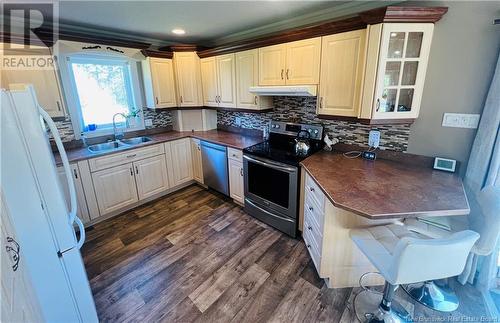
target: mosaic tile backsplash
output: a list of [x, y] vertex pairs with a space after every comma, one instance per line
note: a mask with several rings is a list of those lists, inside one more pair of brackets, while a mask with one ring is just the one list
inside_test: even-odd
[[[172, 116], [171, 112], [167, 110], [163, 110], [159, 109], [155, 110], [143, 108], [144, 119], [152, 119], [152, 126], [147, 126], [146, 129], [165, 127], [172, 126]], [[68, 116], [68, 120], [58, 121], [55, 122], [61, 136], [62, 142], [69, 142], [75, 140], [75, 136], [71, 121]]]
[[368, 142], [369, 131], [373, 129], [381, 131], [380, 149], [398, 151], [406, 151], [407, 149], [410, 131], [410, 124], [394, 125], [366, 125], [355, 122], [319, 119], [316, 113], [316, 97], [274, 97], [274, 111], [262, 114], [239, 112], [218, 111], [217, 118], [218, 125], [231, 126], [236, 127], [236, 117], [241, 118], [241, 127], [243, 128], [263, 130], [267, 126], [270, 120], [288, 121], [313, 124], [322, 125], [330, 135], [339, 139], [341, 143], [366, 146]]

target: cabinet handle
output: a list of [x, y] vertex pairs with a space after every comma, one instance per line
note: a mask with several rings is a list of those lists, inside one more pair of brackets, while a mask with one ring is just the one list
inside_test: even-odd
[[376, 106], [376, 112], [378, 112], [380, 107], [380, 99], [377, 99]]
[[61, 106], [59, 101], [56, 101], [56, 103], [58, 111], [61, 111]]
[[159, 102], [158, 97], [155, 97], [156, 104], [158, 105]]
[[74, 172], [75, 179], [78, 179], [78, 175], [76, 169], [73, 169], [73, 174]]
[[286, 72], [286, 79], [289, 80], [289, 69], [287, 69]]
[[201, 150], [200, 145], [197, 145], [197, 149], [200, 151]]
[[128, 158], [132, 158], [136, 156], [136, 154], [133, 154], [125, 156]]
[[311, 228], [313, 227], [309, 226], [306, 228], [311, 231], [313, 229]]
[[313, 207], [310, 206], [309, 209], [311, 211], [313, 211]]
[[310, 186], [310, 191], [313, 192], [315, 191], [315, 189], [311, 187]]
[[244, 175], [243, 172], [243, 168], [240, 168], [240, 175], [243, 176]]
[[258, 96], [255, 96], [254, 99], [254, 105], [257, 105], [258, 103]]
[[310, 250], [311, 246], [310, 244], [309, 244], [307, 244], [307, 248], [309, 248]]
[[135, 166], [136, 174], [139, 174], [139, 171], [137, 166]]
[[320, 99], [319, 108], [322, 109], [323, 107], [323, 97], [320, 97]]
[[184, 97], [180, 96], [180, 102], [183, 103], [183, 98]]
[[130, 175], [133, 176], [134, 175], [133, 170], [134, 169], [130, 168]]
[[284, 69], [281, 69], [281, 78], [283, 81], [284, 77]]

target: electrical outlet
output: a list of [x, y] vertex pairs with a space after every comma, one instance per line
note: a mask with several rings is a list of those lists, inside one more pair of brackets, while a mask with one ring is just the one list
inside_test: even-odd
[[152, 126], [153, 124], [152, 119], [145, 119], [144, 122], [145, 122], [145, 126], [148, 127]]
[[236, 125], [239, 127], [241, 126], [241, 117], [236, 117], [235, 120]]
[[368, 145], [371, 147], [377, 148], [379, 147], [380, 139], [380, 131], [375, 130], [371, 130], [369, 133]]
[[450, 127], [465, 128], [474, 129], [478, 127], [480, 116], [479, 114], [468, 114], [448, 113], [444, 113], [442, 124], [442, 126], [446, 127]]

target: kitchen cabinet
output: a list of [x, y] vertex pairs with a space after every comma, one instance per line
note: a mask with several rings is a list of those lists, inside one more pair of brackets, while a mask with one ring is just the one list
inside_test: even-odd
[[148, 57], [146, 60], [142, 61], [142, 66], [146, 103], [148, 108], [163, 108], [176, 107], [177, 105], [174, 76], [173, 61], [170, 59]]
[[171, 146], [165, 150], [170, 150], [171, 154], [171, 164], [173, 176], [172, 182], [172, 186], [177, 186], [192, 180], [193, 178], [193, 171], [191, 153], [191, 147], [190, 138], [185, 138], [177, 140], [164, 144]]
[[203, 176], [202, 159], [200, 141], [199, 139], [191, 138], [191, 152], [192, 156], [193, 172], [193, 178], [198, 182], [203, 184]]
[[[370, 26], [369, 31], [368, 51], [361, 109], [361, 118], [376, 120], [413, 119], [418, 117], [433, 32], [434, 24], [430, 23], [387, 23]], [[371, 55], [377, 51], [379, 55]]]
[[203, 90], [203, 99], [204, 105], [217, 107], [234, 108], [236, 105], [236, 88], [235, 65], [235, 54], [228, 54], [202, 59], [201, 60], [201, 70]]
[[228, 158], [229, 182], [230, 197], [237, 202], [244, 204], [244, 183], [243, 162], [242, 157], [243, 155], [241, 150], [231, 148], [227, 148]]
[[184, 107], [201, 106], [203, 105], [202, 92], [202, 86], [200, 66], [200, 60], [196, 53], [197, 52], [174, 52], [174, 67], [177, 84], [177, 91], [179, 102], [179, 106]]
[[[6, 88], [10, 88], [9, 84], [24, 83], [32, 84], [34, 88], [40, 106], [52, 117], [60, 117], [65, 116], [63, 98], [58, 76], [55, 67], [51, 66], [52, 67], [41, 69], [9, 69], [3, 68], [1, 71], [0, 81], [1, 79], [0, 87]], [[14, 53], [13, 50], [9, 50], [9, 54], [11, 53], [17, 55], [36, 55], [51, 56], [50, 49], [43, 47], [35, 47], [28, 50], [16, 50]]]
[[341, 116], [358, 117], [361, 103], [361, 93], [365, 60], [366, 29], [336, 34], [328, 36], [322, 37], [321, 66], [318, 105], [318, 115], [332, 115]]
[[94, 185], [95, 192], [99, 208], [100, 214], [104, 215], [116, 210], [121, 209], [138, 201], [138, 197], [135, 178], [132, 163], [129, 163], [98, 171], [93, 173], [92, 178]]
[[167, 168], [165, 155], [160, 155], [148, 158], [133, 163], [137, 188], [138, 198], [141, 200], [153, 196], [166, 190], [170, 187], [167, 172]]
[[[75, 189], [77, 201], [77, 216], [81, 219], [84, 224], [88, 223], [91, 220], [88, 208], [84, 191], [82, 184], [80, 172], [77, 164], [70, 164], [71, 172], [75, 186]], [[59, 176], [59, 182], [62, 189], [67, 203], [68, 211], [69, 213], [70, 205], [70, 200], [69, 189], [65, 171], [62, 166], [57, 168], [58, 178]]]
[[239, 52], [235, 54], [236, 84], [236, 96], [237, 100], [236, 105], [237, 108], [252, 109], [257, 110], [270, 108], [273, 106], [272, 101], [272, 97], [258, 96], [249, 92], [249, 88], [258, 85], [259, 65], [259, 53], [258, 49]]
[[319, 83], [320, 58], [321, 48], [321, 37], [317, 37], [288, 43], [259, 48], [259, 85], [263, 86], [270, 85], [313, 85]]

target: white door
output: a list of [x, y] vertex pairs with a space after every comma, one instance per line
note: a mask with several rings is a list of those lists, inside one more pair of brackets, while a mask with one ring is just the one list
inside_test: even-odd
[[190, 138], [185, 138], [171, 142], [172, 165], [173, 173], [174, 181], [173, 179], [174, 186], [180, 185], [193, 179], [193, 171], [192, 164], [191, 151]]
[[202, 161], [201, 150], [200, 141], [197, 139], [192, 138], [191, 141], [191, 149], [193, 165], [193, 175], [194, 179], [200, 183], [203, 183], [203, 176]]
[[144, 159], [133, 163], [135, 172], [138, 196], [139, 200], [141, 200], [162, 192], [168, 189], [169, 185], [165, 155], [160, 155]]
[[98, 204], [101, 216], [103, 215], [122, 208], [138, 201], [138, 197], [137, 192], [133, 168], [131, 163], [122, 165], [96, 172], [92, 174], [93, 181]]
[[[70, 166], [75, 186], [75, 189], [77, 197], [77, 216], [81, 219], [84, 224], [90, 222], [90, 217], [84, 192], [82, 184], [81, 179], [80, 173], [77, 164], [70, 164]], [[57, 168], [59, 180], [64, 193], [67, 204], [69, 211], [70, 203], [69, 190], [65, 172], [63, 166]]]
[[171, 59], [150, 58], [151, 73], [153, 86], [153, 90], [155, 98], [155, 107], [160, 108], [170, 107], [174, 107], [177, 105], [176, 98], [174, 78], [173, 71], [173, 63]]
[[33, 292], [33, 288], [29, 274], [26, 269], [26, 264], [23, 253], [22, 246], [20, 246], [17, 237], [10, 219], [10, 214], [8, 211], [2, 193], [1, 198], [1, 233], [0, 237], [1, 241], [0, 245], [1, 259], [1, 309], [0, 322], [42, 322], [43, 319], [39, 303]]
[[241, 203], [244, 203], [244, 198], [243, 175], [243, 166], [241, 162], [233, 159], [229, 159], [228, 162], [229, 172], [229, 176], [230, 196], [235, 200]]
[[218, 87], [218, 99], [220, 107], [233, 108], [236, 106], [236, 96], [235, 63], [235, 58], [234, 54], [230, 54], [226, 55], [216, 56], [217, 73]]

